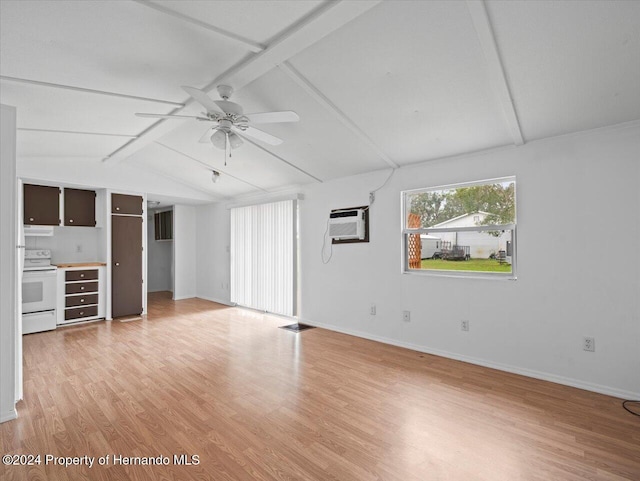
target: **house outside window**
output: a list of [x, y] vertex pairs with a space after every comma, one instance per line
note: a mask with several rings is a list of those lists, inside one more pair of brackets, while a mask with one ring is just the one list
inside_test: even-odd
[[405, 273], [470, 277], [516, 278], [516, 183], [515, 176], [495, 179], [406, 191], [402, 193], [403, 213], [403, 227], [402, 232], [404, 249], [403, 268]]

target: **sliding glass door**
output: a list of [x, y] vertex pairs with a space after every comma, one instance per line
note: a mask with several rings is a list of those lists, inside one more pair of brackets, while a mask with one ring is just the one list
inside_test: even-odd
[[231, 301], [243, 306], [279, 314], [291, 316], [296, 315], [296, 301], [297, 213], [297, 200], [287, 200], [278, 202], [234, 208], [231, 209]]

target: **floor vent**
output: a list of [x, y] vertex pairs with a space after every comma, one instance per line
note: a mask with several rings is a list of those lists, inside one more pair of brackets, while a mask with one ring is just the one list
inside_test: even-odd
[[279, 328], [287, 330], [298, 333], [299, 332], [306, 330], [315, 328], [315, 326], [310, 326], [310, 325], [295, 323], [297, 324], [293, 324], [284, 326], [279, 326]]

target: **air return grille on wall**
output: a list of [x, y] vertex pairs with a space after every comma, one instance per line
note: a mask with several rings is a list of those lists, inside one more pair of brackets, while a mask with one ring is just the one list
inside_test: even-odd
[[329, 234], [330, 238], [339, 240], [356, 239], [364, 240], [365, 234], [365, 230], [364, 209], [354, 209], [350, 210], [336, 211], [330, 214], [329, 225]]

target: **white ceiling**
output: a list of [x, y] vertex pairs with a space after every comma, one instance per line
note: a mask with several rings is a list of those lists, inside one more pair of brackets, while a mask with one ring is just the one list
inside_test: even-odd
[[[292, 186], [523, 142], [640, 119], [640, 2], [628, 1], [352, 1], [339, 2], [282, 0], [244, 1], [1, 1], [0, 13], [0, 102], [18, 107], [18, 162], [64, 159], [64, 168], [99, 161], [117, 171], [126, 165], [152, 173], [149, 178], [171, 179], [182, 197], [187, 186], [198, 201], [230, 198], [254, 193], [275, 192]], [[155, 121], [134, 116], [135, 112], [191, 114], [200, 111], [179, 86], [188, 85], [205, 89], [216, 99], [215, 85], [227, 82], [236, 89], [233, 98], [248, 112], [295, 109], [301, 119], [299, 123], [265, 125], [262, 129], [285, 140], [280, 146], [245, 143], [224, 166], [224, 152], [198, 141], [207, 126], [197, 121]], [[217, 183], [211, 183], [211, 168], [223, 173]], [[140, 189], [155, 192], [141, 178]]]

